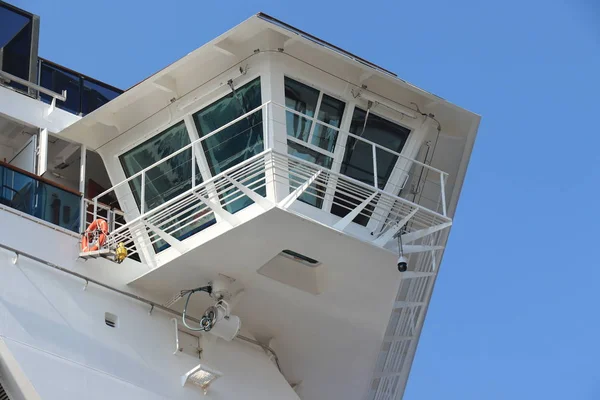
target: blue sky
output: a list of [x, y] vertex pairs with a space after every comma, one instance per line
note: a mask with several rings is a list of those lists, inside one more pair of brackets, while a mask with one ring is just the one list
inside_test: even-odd
[[406, 400], [449, 399], [600, 399], [600, 261], [597, 250], [600, 244], [600, 2], [593, 0], [549, 1], [442, 1], [360, 1], [346, 0], [289, 2], [279, 1], [143, 1], [19, 0], [12, 3], [41, 16], [41, 56], [122, 88], [129, 87], [255, 13], [261, 10], [396, 72], [402, 78], [483, 116], [451, 235], [405, 395]]

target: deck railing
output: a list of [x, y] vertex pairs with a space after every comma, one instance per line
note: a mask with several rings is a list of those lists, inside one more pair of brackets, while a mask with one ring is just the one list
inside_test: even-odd
[[81, 195], [50, 181], [5, 163], [0, 162], [0, 204], [7, 206], [18, 211], [74, 232], [79, 232], [80, 224]]
[[[344, 154], [348, 137], [371, 148], [369, 164], [373, 166], [372, 170], [364, 169], [372, 177], [359, 180], [339, 172], [342, 162], [329, 168], [281, 151], [275, 142], [283, 137], [280, 130], [285, 123], [285, 112], [292, 111], [279, 104], [267, 102], [147, 167], [92, 199], [92, 218], [103, 217], [104, 210], [99, 199], [107, 195], [118, 198], [120, 207], [128, 219], [127, 223], [111, 231], [109, 242], [113, 245], [122, 241], [131, 252], [135, 252], [134, 239], [140, 242], [138, 249], [160, 251], [220, 221], [235, 225], [237, 221], [236, 212], [253, 203], [260, 203], [264, 206], [277, 205], [288, 207], [296, 200], [340, 217], [335, 227], [344, 230], [351, 222], [368, 228], [377, 244], [383, 245], [392, 238], [399, 221], [410, 219], [415, 230], [446, 222], [444, 187], [447, 174], [354, 134], [324, 124], [327, 129], [335, 129], [337, 139], [334, 148], [327, 150], [334, 159]], [[256, 113], [262, 113], [265, 149], [261, 153], [251, 155], [257, 149], [248, 150], [244, 161], [202, 182], [198, 168], [198, 159], [208, 154], [207, 140]], [[381, 185], [381, 175], [377, 173], [378, 156], [394, 160], [394, 169], [390, 174], [396, 181], [389, 180]], [[152, 184], [165, 174], [183, 178], [176, 181], [167, 193], [158, 191]], [[414, 189], [407, 190], [408, 184], [432, 198], [425, 202], [414, 202]], [[309, 149], [317, 146], [303, 141], [303, 146]], [[181, 175], [182, 168], [190, 170]]]

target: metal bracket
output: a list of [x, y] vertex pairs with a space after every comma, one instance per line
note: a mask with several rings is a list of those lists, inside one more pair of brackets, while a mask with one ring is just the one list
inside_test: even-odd
[[265, 198], [250, 189], [235, 179], [232, 178], [227, 175], [224, 175], [224, 178], [245, 194], [248, 197], [261, 207], [266, 211], [272, 208], [272, 204]]
[[195, 197], [212, 210], [216, 214], [224, 220], [233, 227], [237, 226], [240, 222], [238, 218], [221, 207], [221, 205], [214, 201], [201, 195], [200, 193], [194, 192]]
[[378, 192], [375, 192], [372, 194], [342, 219], [336, 223], [332, 228], [342, 231], [350, 224], [367, 205], [374, 199]]
[[417, 212], [419, 208], [414, 208], [411, 212], [391, 227], [384, 233], [378, 238], [373, 241], [373, 244], [383, 247], [386, 243], [387, 244]]
[[305, 182], [305, 183], [298, 187], [282, 200], [278, 204], [279, 207], [286, 209], [307, 190], [314, 181], [319, 177], [322, 172], [321, 168]]
[[412, 232], [402, 235], [402, 239], [403, 243], [409, 243], [421, 238], [451, 226], [453, 222], [449, 221], [444, 223], [427, 228]]
[[159, 237], [165, 241], [181, 254], [185, 253], [190, 249], [185, 244], [171, 235], [165, 232], [151, 223], [147, 221], [143, 220], [143, 224], [145, 225], [150, 229], [154, 231]]
[[171, 321], [173, 321], [175, 326], [175, 335], [176, 347], [174, 353], [173, 351], [173, 355], [177, 355], [178, 353], [183, 351], [183, 349], [179, 344], [179, 337], [178, 322], [177, 318], [171, 318]]

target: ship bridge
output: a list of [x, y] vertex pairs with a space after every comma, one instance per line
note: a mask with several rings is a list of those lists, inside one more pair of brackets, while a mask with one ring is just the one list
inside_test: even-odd
[[[392, 72], [264, 14], [258, 14], [56, 132], [57, 138], [78, 144], [101, 157], [113, 187], [93, 196], [83, 196], [80, 233], [91, 222], [100, 218], [108, 221], [108, 236], [101, 249], [80, 256], [112, 258], [118, 246], [125, 246], [130, 263], [107, 263], [105, 259], [82, 263], [80, 272], [90, 276], [102, 276], [124, 285], [122, 289], [181, 310], [178, 293], [222, 278], [231, 282], [233, 311], [255, 338], [276, 350], [286, 379], [302, 399], [394, 399], [402, 396], [446, 242], [480, 118], [395, 76]], [[199, 316], [211, 301], [198, 297], [188, 311]]]

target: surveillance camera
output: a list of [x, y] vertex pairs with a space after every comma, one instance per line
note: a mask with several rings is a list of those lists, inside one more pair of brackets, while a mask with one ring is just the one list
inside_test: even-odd
[[408, 262], [407, 258], [403, 255], [400, 255], [399, 259], [398, 257], [397, 266], [399, 271], [401, 272], [405, 272], [407, 269]]

